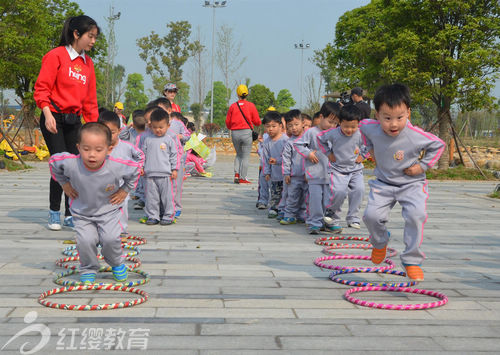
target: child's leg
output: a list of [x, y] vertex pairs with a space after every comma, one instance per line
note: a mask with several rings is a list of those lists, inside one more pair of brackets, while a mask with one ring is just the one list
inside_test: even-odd
[[308, 192], [308, 186], [307, 182], [303, 179], [302, 178], [299, 185], [300, 187], [298, 191], [300, 195], [299, 202], [299, 208], [297, 216], [297, 218], [300, 218], [305, 221], [307, 217], [307, 203], [306, 203]]
[[138, 182], [135, 192], [136, 196], [140, 199], [139, 200], [145, 203], [146, 198], [145, 200], [146, 177], [144, 176], [140, 176]]
[[376, 179], [369, 181], [370, 189], [367, 206], [363, 216], [363, 220], [370, 234], [370, 243], [377, 249], [382, 249], [388, 244], [389, 236], [386, 225], [390, 211], [394, 206], [396, 202], [395, 195], [397, 187], [388, 185]]
[[99, 241], [98, 230], [95, 222], [84, 219], [74, 216], [74, 222], [76, 234], [76, 247], [78, 251], [80, 259], [80, 266], [79, 270], [81, 274], [97, 273], [100, 267], [100, 264], [97, 258], [97, 245]]
[[426, 206], [426, 202], [428, 198], [427, 181], [412, 183], [400, 188], [397, 194], [397, 199], [402, 207], [402, 215], [405, 221], [404, 234], [404, 239], [405, 249], [401, 254], [400, 258], [404, 265], [420, 265], [424, 259], [426, 255], [419, 249], [423, 239], [423, 228], [427, 219]]
[[175, 191], [173, 185], [176, 181], [172, 181], [170, 177], [164, 177], [166, 178], [161, 178], [160, 191], [162, 204], [164, 208], [163, 214], [161, 218], [162, 220], [173, 221], [175, 214], [176, 208], [174, 194]]
[[348, 192], [348, 187], [350, 174], [344, 174], [337, 172], [331, 173], [331, 183], [329, 187], [329, 194], [331, 194], [332, 199], [332, 203], [329, 208], [331, 212], [331, 216], [334, 221], [334, 223], [339, 224], [340, 222], [340, 217], [339, 212], [347, 196]]
[[128, 229], [128, 203], [130, 199], [130, 197], [131, 196], [127, 195], [120, 209], [121, 212], [120, 217], [120, 222], [123, 232], [123, 233], [127, 233]]
[[360, 207], [363, 200], [364, 194], [364, 184], [363, 171], [359, 170], [350, 174], [350, 180], [348, 186], [348, 196], [349, 206], [348, 213], [346, 218], [347, 224], [356, 223], [360, 223], [359, 212]]
[[146, 177], [145, 180], [145, 196], [146, 202], [144, 210], [147, 217], [153, 219], [160, 220], [160, 192], [157, 179], [158, 180], [162, 178]]
[[177, 174], [177, 177], [174, 183], [175, 183], [175, 199], [174, 197], [175, 205], [175, 210], [178, 211], [182, 211], [182, 204], [181, 204], [183, 185], [183, 180], [185, 172], [185, 164], [186, 154], [183, 154], [181, 158], [181, 162], [180, 167]]
[[271, 190], [269, 206], [269, 211], [273, 210], [277, 212], [278, 212], [278, 206], [281, 199], [282, 191], [283, 187], [281, 181], [272, 181], [271, 184]]
[[307, 224], [312, 227], [317, 227], [321, 228], [323, 225], [324, 210], [323, 197], [324, 187], [327, 185], [321, 184], [308, 184], [309, 191], [307, 201], [308, 199], [308, 211]]
[[291, 182], [287, 187], [287, 193], [285, 206], [284, 211], [284, 218], [294, 218], [301, 217], [299, 214], [300, 204], [302, 197], [302, 191], [301, 180], [292, 177]]
[[259, 171], [259, 194], [258, 203], [261, 203], [265, 205], [268, 205], [270, 196], [270, 186], [269, 181], [265, 180], [265, 176], [261, 168]]
[[278, 205], [278, 210], [279, 214], [283, 215], [286, 207], [286, 202], [288, 195], [288, 191], [289, 185], [288, 185], [283, 182], [281, 182], [282, 190], [280, 201]]
[[339, 216], [341, 211], [339, 206], [338, 210], [334, 210], [332, 206], [333, 204], [335, 194], [335, 190], [337, 187], [335, 186], [334, 175], [333, 173], [330, 173], [328, 178], [330, 182], [326, 185], [327, 189], [325, 190], [323, 198], [324, 198], [324, 215], [330, 217], [334, 219], [338, 216]]
[[119, 222], [120, 218], [121, 212], [117, 210], [104, 215], [100, 217], [97, 226], [99, 234], [99, 239], [101, 243], [102, 247], [101, 251], [105, 261], [111, 266], [114, 267], [121, 265], [123, 263], [121, 241], [120, 234], [122, 230]]

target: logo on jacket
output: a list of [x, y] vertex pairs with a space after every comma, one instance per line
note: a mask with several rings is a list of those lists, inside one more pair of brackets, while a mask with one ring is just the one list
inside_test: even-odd
[[163, 151], [164, 151], [168, 148], [167, 147], [165, 143], [161, 143], [163, 144], [160, 144], [159, 148]]
[[109, 192], [114, 190], [115, 189], [115, 185], [113, 184], [108, 184], [105, 188], [105, 192]]
[[359, 147], [356, 147], [354, 151], [354, 154], [357, 155], [361, 152], [360, 151]]
[[82, 71], [82, 67], [78, 65], [75, 65], [72, 70], [71, 65], [69, 68], [69, 77], [81, 81], [85, 86], [87, 78], [86, 75], [81, 74], [80, 72]]
[[394, 157], [394, 160], [399, 161], [403, 160], [404, 158], [404, 151], [400, 150], [396, 152], [393, 157]]

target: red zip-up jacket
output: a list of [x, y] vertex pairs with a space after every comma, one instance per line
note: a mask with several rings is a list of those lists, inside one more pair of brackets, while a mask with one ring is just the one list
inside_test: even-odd
[[96, 82], [93, 62], [89, 56], [85, 54], [85, 62], [81, 55], [72, 60], [67, 49], [63, 46], [59, 46], [50, 51], [43, 57], [41, 69], [35, 85], [34, 98], [38, 107], [41, 109], [49, 105], [51, 112], [59, 112], [53, 106], [50, 101], [54, 102], [62, 113], [81, 113], [86, 122], [90, 122], [97, 121], [98, 115], [98, 110], [96, 92]]
[[248, 101], [244, 100], [239, 100], [231, 105], [227, 113], [226, 122], [226, 127], [230, 130], [234, 130], [251, 129], [243, 117], [237, 105], [241, 105], [240, 106], [246, 118], [252, 126], [252, 130], [254, 126], [259, 126], [261, 123], [258, 112], [254, 104]]

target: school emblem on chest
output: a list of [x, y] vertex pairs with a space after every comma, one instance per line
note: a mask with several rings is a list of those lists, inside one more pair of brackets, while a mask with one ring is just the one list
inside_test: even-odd
[[105, 189], [106, 192], [109, 192], [114, 190], [115, 189], [115, 185], [113, 184], [108, 184]]
[[161, 143], [163, 144], [160, 144], [160, 148], [162, 151], [166, 150], [167, 147], [165, 143]]
[[400, 150], [396, 152], [393, 157], [394, 157], [394, 160], [399, 161], [403, 160], [404, 158], [404, 151]]
[[359, 147], [356, 147], [354, 151], [354, 155], [358, 155], [360, 152]]

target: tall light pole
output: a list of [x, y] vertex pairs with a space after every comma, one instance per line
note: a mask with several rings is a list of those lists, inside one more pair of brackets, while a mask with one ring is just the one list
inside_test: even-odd
[[213, 123], [213, 111], [214, 89], [214, 54], [215, 32], [215, 12], [216, 8], [227, 7], [227, 1], [211, 1], [205, 0], [203, 7], [210, 7], [213, 9], [212, 28], [212, 35], [211, 58], [211, 95], [210, 118], [210, 123]]
[[308, 43], [304, 43], [303, 39], [300, 43], [296, 43], [295, 45], [295, 49], [299, 49], [301, 50], [301, 54], [300, 79], [300, 107], [302, 110], [302, 106], [303, 86], [303, 54], [305, 49], [309, 49], [310, 48], [310, 44]]

